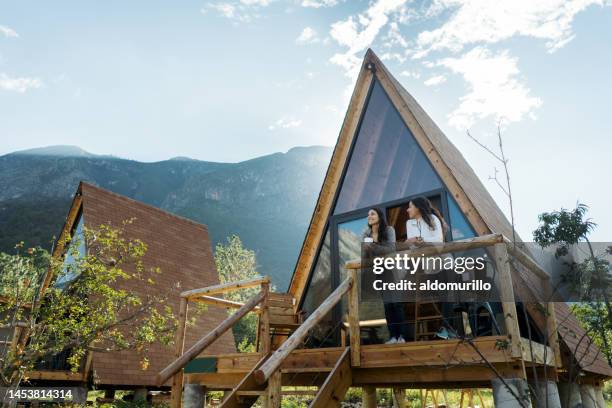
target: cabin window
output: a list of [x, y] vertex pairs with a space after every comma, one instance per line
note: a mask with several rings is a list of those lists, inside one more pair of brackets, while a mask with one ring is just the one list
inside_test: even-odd
[[448, 194], [447, 197], [448, 214], [449, 218], [447, 221], [450, 226], [450, 232], [453, 240], [458, 240], [470, 238], [474, 237], [476, 235], [474, 231], [466, 219], [456, 202], [450, 194]]
[[65, 255], [63, 271], [56, 281], [55, 286], [58, 288], [63, 289], [78, 276], [78, 272], [74, 269], [79, 260], [86, 256], [86, 246], [84, 232], [84, 223], [82, 213], [78, 218], [76, 225], [73, 230], [72, 234], [72, 238], [67, 247]]
[[376, 80], [372, 87], [365, 112], [362, 118], [351, 153], [349, 162], [336, 203], [334, 214], [341, 214], [357, 209], [404, 198], [427, 191], [431, 191], [442, 187], [441, 181], [431, 166], [412, 134], [391, 102], [381, 85]]
[[[308, 316], [331, 294], [332, 286], [330, 239], [330, 233], [327, 231], [316, 260], [302, 305], [302, 311]], [[306, 342], [306, 347], [314, 347], [335, 346], [333, 335], [334, 328], [331, 312], [315, 327]]]

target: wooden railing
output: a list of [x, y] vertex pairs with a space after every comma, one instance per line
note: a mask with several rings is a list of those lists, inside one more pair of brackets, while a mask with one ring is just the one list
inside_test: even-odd
[[[279, 368], [283, 362], [293, 350], [300, 346], [308, 334], [340, 301], [343, 295], [348, 292], [349, 296], [348, 306], [349, 308], [349, 317], [358, 322], [359, 321], [358, 310], [358, 299], [356, 270], [340, 284], [319, 306], [307, 319], [254, 373], [255, 380], [260, 384], [265, 383]], [[353, 340], [356, 339], [355, 344], [355, 348], [351, 347], [351, 357], [356, 359], [351, 364], [359, 366], [359, 327], [353, 325], [356, 329], [351, 332], [351, 346], [353, 346]]]
[[[157, 375], [156, 382], [158, 386], [162, 386], [168, 379], [173, 378], [172, 387], [172, 407], [180, 407], [183, 387], [183, 368], [232, 327], [243, 317], [250, 312], [259, 312], [267, 308], [259, 306], [265, 303], [269, 293], [270, 277], [261, 277], [186, 291], [181, 294], [177, 331], [175, 337], [175, 359]], [[184, 352], [184, 347], [189, 301], [202, 303], [229, 308], [239, 309], [220, 323], [215, 329], [208, 333]], [[245, 303], [236, 302], [213, 296], [241, 289], [257, 287], [262, 287], [258, 293]]]
[[[522, 354], [521, 341], [511, 272], [510, 255], [519, 263], [532, 272], [546, 284], [549, 284], [550, 277], [527, 252], [522, 249], [521, 244], [515, 244], [501, 234], [490, 234], [467, 239], [437, 244], [428, 244], [415, 248], [408, 248], [402, 251], [401, 244], [397, 245], [398, 254], [410, 256], [424, 256], [441, 255], [456, 252], [482, 248], [493, 247], [494, 260], [498, 270], [498, 288], [504, 316], [506, 331], [513, 358], [521, 358]], [[558, 339], [553, 299], [541, 299], [546, 309], [546, 330], [549, 343], [553, 350], [557, 367], [561, 364], [561, 356]], [[362, 266], [361, 260], [353, 260], [345, 263], [345, 268], [351, 271], [361, 270]], [[360, 321], [353, 322], [349, 313], [349, 327], [358, 326]]]

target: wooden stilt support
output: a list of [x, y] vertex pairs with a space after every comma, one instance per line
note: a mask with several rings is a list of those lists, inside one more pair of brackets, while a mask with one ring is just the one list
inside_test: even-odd
[[263, 404], [263, 408], [280, 408], [281, 404], [281, 398], [282, 384], [281, 379], [282, 375], [280, 370], [278, 370], [272, 374], [268, 380], [268, 385], [265, 392]]
[[494, 248], [495, 254], [495, 261], [498, 271], [499, 281], [499, 291], [502, 302], [502, 306], [504, 315], [506, 330], [510, 344], [511, 352], [512, 357], [518, 359], [522, 357], [522, 353], [520, 341], [520, 334], [518, 322], [518, 318], [515, 301], [510, 267], [508, 253], [506, 243], [502, 244], [496, 244]]
[[405, 408], [406, 404], [405, 403], [405, 398], [406, 394], [405, 389], [396, 387], [392, 389], [393, 399], [393, 407], [396, 408]]
[[371, 386], [364, 386], [362, 389], [363, 408], [377, 408], [376, 389], [375, 387]]
[[[186, 326], [186, 322], [188, 310], [188, 302], [186, 298], [181, 298], [179, 307], [178, 326], [175, 338], [175, 358], [179, 358], [183, 354]], [[171, 396], [171, 408], [180, 408], [181, 406], [183, 383], [183, 373], [181, 369], [173, 378]]]

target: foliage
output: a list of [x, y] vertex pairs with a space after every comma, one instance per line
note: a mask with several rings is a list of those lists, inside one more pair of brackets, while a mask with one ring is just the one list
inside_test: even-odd
[[572, 311], [586, 330], [590, 333], [590, 337], [598, 348], [606, 357], [609, 362], [612, 361], [612, 350], [610, 346], [612, 343], [612, 329], [608, 323], [609, 319], [608, 314], [608, 310], [603, 302], [585, 302], [581, 303], [576, 303], [569, 305]]
[[[215, 262], [219, 277], [221, 283], [235, 282], [241, 280], [258, 277], [256, 255], [254, 251], [244, 248], [241, 239], [235, 235], [228, 237], [225, 244], [221, 243], [217, 244], [215, 250]], [[255, 351], [256, 333], [258, 324], [257, 315], [250, 313], [240, 320], [233, 328], [233, 332], [237, 348], [241, 352], [246, 352]], [[225, 299], [244, 303], [257, 294], [259, 288], [248, 288], [237, 291], [233, 291], [225, 294]]]
[[562, 276], [568, 287], [580, 300], [594, 302], [602, 301], [608, 303], [610, 287], [610, 264], [604, 254], [596, 254], [588, 238], [589, 233], [595, 228], [596, 224], [586, 217], [588, 206], [578, 203], [575, 209], [571, 210], [563, 209], [548, 213], [543, 213], [539, 215], [540, 226], [533, 232], [535, 242], [542, 247], [556, 246], [555, 256], [559, 257], [567, 255], [571, 246], [584, 242], [588, 248], [589, 256], [581, 262], [568, 262], [569, 270]]
[[556, 246], [555, 256], [560, 257], [568, 254], [570, 247], [582, 242], [586, 243], [589, 255], [581, 262], [565, 262], [569, 267], [566, 273], [561, 276], [571, 292], [584, 302], [571, 305], [572, 309], [592, 339], [608, 359], [608, 363], [612, 365], [612, 353], [610, 349], [610, 335], [612, 331], [612, 311], [610, 303], [611, 273], [611, 266], [605, 254], [596, 254], [588, 237], [595, 227], [595, 223], [586, 217], [588, 206], [578, 203], [575, 209], [571, 210], [564, 209], [539, 215], [540, 226], [533, 233], [535, 242], [542, 247]]
[[[147, 352], [150, 345], [157, 342], [167, 344], [172, 340], [176, 322], [164, 295], [155, 295], [145, 289], [138, 294], [126, 289], [129, 280], [131, 287], [153, 287], [159, 268], [145, 268], [142, 259], [148, 247], [140, 240], [125, 237], [125, 227], [133, 221], [127, 221], [119, 228], [103, 225], [96, 229], [83, 228], [80, 233], [60, 244], [67, 249], [65, 257], [53, 258], [41, 249], [29, 249], [25, 251], [18, 245], [16, 255], [0, 255], [0, 267], [4, 298], [0, 305], [0, 323], [14, 327], [19, 321], [25, 328], [17, 347], [4, 349], [0, 359], [0, 383], [4, 386], [17, 386], [25, 379], [26, 372], [56, 355], [65, 353], [70, 368], [77, 372], [89, 350], [104, 352], [131, 349], [142, 354], [142, 369], [148, 367]], [[49, 286], [44, 287], [46, 279]]]
[[553, 245], [557, 245], [556, 256], [562, 256], [568, 253], [569, 246], [576, 244], [582, 240], [586, 239], [588, 235], [594, 228], [597, 225], [589, 219], [584, 219], [589, 207], [579, 202], [574, 210], [567, 210], [562, 208], [561, 210], [548, 213], [543, 213], [538, 216], [541, 225], [533, 232], [534, 241], [544, 248]]

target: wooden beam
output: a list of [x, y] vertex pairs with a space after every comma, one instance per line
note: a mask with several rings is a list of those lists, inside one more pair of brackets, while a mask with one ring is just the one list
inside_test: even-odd
[[268, 384], [265, 393], [264, 397], [263, 408], [280, 408], [281, 404], [282, 394], [282, 375], [279, 369], [276, 372], [272, 374], [268, 381]]
[[542, 279], [550, 279], [550, 276], [531, 256], [521, 249], [521, 243], [513, 244], [508, 238], [504, 237], [504, 241], [506, 244], [508, 253], [513, 256], [522, 264], [535, 274]]
[[[175, 334], [175, 354], [174, 356], [177, 360], [183, 354], [186, 331], [186, 323], [188, 311], [188, 300], [184, 298], [181, 298], [179, 306], [178, 323], [177, 331]], [[181, 404], [183, 387], [183, 371], [181, 370], [173, 376], [171, 395], [171, 408], [180, 408]], [[159, 384], [161, 385], [167, 380], [165, 380]]]
[[487, 336], [470, 340], [474, 347], [459, 339], [409, 342], [400, 344], [361, 345], [361, 368], [403, 367], [436, 367], [441, 368], [451, 365], [472, 364], [484, 364], [481, 355], [475, 351], [474, 346], [490, 363], [513, 363], [513, 358], [509, 350], [499, 350], [498, 341], [508, 339], [504, 336]]
[[93, 353], [92, 351], [88, 351], [85, 363], [82, 374], [83, 379], [82, 377], [83, 382], [87, 382], [92, 365], [93, 361]]
[[547, 329], [548, 343], [552, 349], [554, 354], [555, 360], [555, 366], [559, 368], [562, 367], [562, 358], [560, 346], [560, 340], [558, 334], [558, 329], [554, 302], [547, 302], [546, 305], [547, 314], [546, 325]]
[[332, 309], [341, 299], [344, 294], [351, 288], [352, 277], [348, 277], [319, 306], [308, 318], [271, 356], [259, 369], [255, 371], [255, 379], [261, 384], [266, 382], [272, 373], [276, 371], [291, 352], [301, 344], [310, 330], [314, 328]]
[[259, 319], [258, 336], [258, 343], [259, 349], [257, 350], [265, 355], [268, 355], [271, 351], [271, 343], [270, 322], [269, 291], [269, 283], [262, 283], [262, 291], [265, 295], [261, 307], [261, 311]]
[[[377, 386], [383, 388], [388, 388], [392, 386], [401, 386], [405, 388], [461, 388], [465, 386], [483, 387], [490, 387], [490, 380], [497, 377], [494, 371], [484, 365], [461, 364], [443, 367], [405, 366], [401, 367], [353, 368], [353, 386]], [[517, 364], [493, 363], [494, 368], [505, 378], [516, 377], [521, 368]]]
[[[244, 303], [238, 302], [210, 296], [204, 296], [189, 299], [192, 301], [205, 304], [217, 306], [229, 309], [234, 308], [238, 309], [244, 305]], [[255, 307], [254, 312], [259, 312], [259, 307]]]
[[338, 360], [332, 371], [330, 372], [322, 386], [309, 406], [309, 408], [335, 408], [340, 406], [348, 389], [352, 383], [351, 356], [350, 349], [347, 347]]
[[188, 350], [165, 368], [157, 375], [156, 383], [159, 387], [169, 378], [173, 375], [182, 370], [185, 365], [195, 358], [206, 348], [237, 323], [243, 317], [253, 309], [266, 296], [262, 291], [252, 298], [233, 314], [220, 323], [216, 328], [203, 337]]
[[498, 272], [498, 289], [500, 294], [506, 329], [511, 348], [513, 358], [521, 358], [522, 356], [520, 341], [520, 333], [512, 280], [508, 254], [506, 243], [495, 245], [494, 250], [495, 262]]
[[181, 293], [181, 297], [192, 299], [204, 295], [208, 295], [224, 293], [230, 291], [238, 290], [258, 286], [264, 283], [270, 283], [270, 278], [266, 276], [263, 277], [260, 277], [222, 284], [201, 288], [185, 291]]
[[360, 366], [360, 347], [359, 302], [359, 283], [356, 269], [351, 269], [349, 271], [352, 282], [348, 294], [348, 318], [350, 338], [350, 346], [351, 366]]
[[[395, 387], [392, 389], [393, 399], [393, 407], [396, 408], [405, 408], [406, 404], [405, 403], [405, 399], [406, 393], [404, 388], [399, 387]], [[437, 403], [434, 402], [434, 406], [437, 407]]]
[[[545, 364], [551, 366], [555, 366], [555, 356], [553, 350], [549, 347], [537, 342], [533, 341], [530, 342], [527, 338], [521, 338], [520, 340], [522, 352], [522, 359], [526, 362], [531, 362], [537, 364]], [[543, 359], [546, 353], [546, 361]], [[533, 354], [533, 360], [532, 357], [532, 352]]]
[[[503, 242], [503, 236], [500, 234], [487, 234], [489, 235], [480, 236], [472, 238], [437, 244], [427, 244], [417, 248], [402, 250], [402, 243], [397, 243], [398, 255], [406, 255], [410, 257], [415, 256], [424, 256], [439, 255], [452, 252], [463, 251], [478, 248], [482, 248], [499, 244]], [[361, 269], [362, 267], [361, 260], [351, 260], [345, 264], [345, 269]]]
[[242, 397], [239, 394], [246, 391], [260, 391], [265, 390], [264, 386], [257, 383], [254, 377], [254, 373], [266, 360], [268, 356], [264, 356], [260, 360], [247, 375], [243, 377], [239, 384], [229, 393], [224, 398], [219, 408], [246, 408], [251, 406], [256, 401], [258, 397], [256, 396], [250, 398]]
[[63, 381], [67, 381], [82, 382], [83, 375], [82, 372], [62, 371], [35, 370], [35, 371], [26, 372], [24, 376], [30, 380], [42, 380]]
[[[326, 222], [331, 212], [333, 203], [355, 134], [365, 107], [368, 93], [373, 79], [373, 74], [371, 70], [361, 68], [339, 135], [313, 214], [290, 284], [288, 292], [292, 294], [296, 299], [301, 300], [320, 242], [324, 239]], [[368, 63], [364, 60], [363, 67]]]
[[362, 389], [362, 400], [363, 398], [362, 404], [364, 408], [377, 408], [376, 388], [372, 386], [364, 386]]

